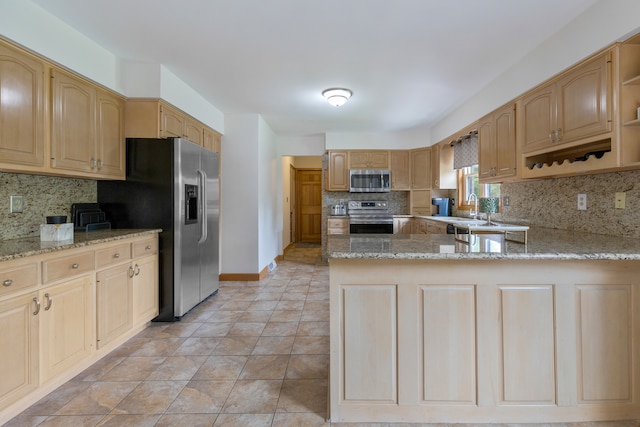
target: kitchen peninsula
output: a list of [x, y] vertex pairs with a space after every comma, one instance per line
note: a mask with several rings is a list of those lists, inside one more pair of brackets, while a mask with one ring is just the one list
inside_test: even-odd
[[640, 419], [640, 293], [640, 239], [618, 237], [539, 228], [529, 230], [528, 244], [506, 241], [502, 235], [469, 235], [466, 242], [456, 241], [453, 235], [329, 235], [327, 251], [330, 269], [330, 418], [332, 422], [529, 423]]

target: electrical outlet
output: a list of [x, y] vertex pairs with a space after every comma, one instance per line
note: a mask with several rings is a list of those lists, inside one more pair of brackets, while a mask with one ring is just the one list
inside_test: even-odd
[[583, 193], [582, 194], [578, 194], [578, 198], [577, 207], [578, 210], [586, 210], [587, 208], [587, 195]]
[[23, 196], [20, 196], [16, 195], [14, 196], [10, 196], [10, 213], [19, 213], [23, 212], [24, 207], [23, 204]]
[[508, 207], [510, 206], [510, 197], [508, 196], [504, 196], [503, 199], [503, 206]]
[[626, 203], [626, 193], [624, 192], [616, 192], [615, 195], [615, 208], [618, 209], [625, 209]]

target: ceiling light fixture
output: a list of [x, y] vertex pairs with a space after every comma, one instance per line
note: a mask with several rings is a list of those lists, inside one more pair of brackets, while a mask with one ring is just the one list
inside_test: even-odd
[[321, 93], [327, 101], [332, 105], [338, 107], [344, 105], [351, 96], [353, 91], [347, 89], [341, 88], [333, 88], [325, 90]]

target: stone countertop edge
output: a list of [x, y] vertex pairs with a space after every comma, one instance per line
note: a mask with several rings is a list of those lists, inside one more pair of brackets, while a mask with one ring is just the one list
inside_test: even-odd
[[104, 230], [87, 232], [81, 231], [75, 232], [73, 242], [69, 241], [55, 242], [41, 242], [39, 237], [27, 237], [0, 241], [0, 262], [60, 251], [65, 250], [78, 248], [98, 244], [151, 234], [160, 233], [162, 229], [114, 229], [110, 230]]
[[[503, 234], [474, 234], [477, 244], [475, 246], [455, 240], [454, 234], [400, 235], [328, 235], [326, 255], [330, 263], [332, 259], [389, 260], [616, 260], [640, 260], [640, 239], [636, 238], [542, 228], [532, 228], [529, 232], [527, 245], [518, 242], [506, 241]], [[490, 246], [492, 251], [485, 250]]]

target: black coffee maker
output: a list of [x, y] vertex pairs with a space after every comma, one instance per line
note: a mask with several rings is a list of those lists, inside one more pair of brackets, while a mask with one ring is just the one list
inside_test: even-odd
[[451, 216], [451, 198], [432, 198], [432, 205], [437, 206], [437, 213], [434, 214], [434, 216]]

